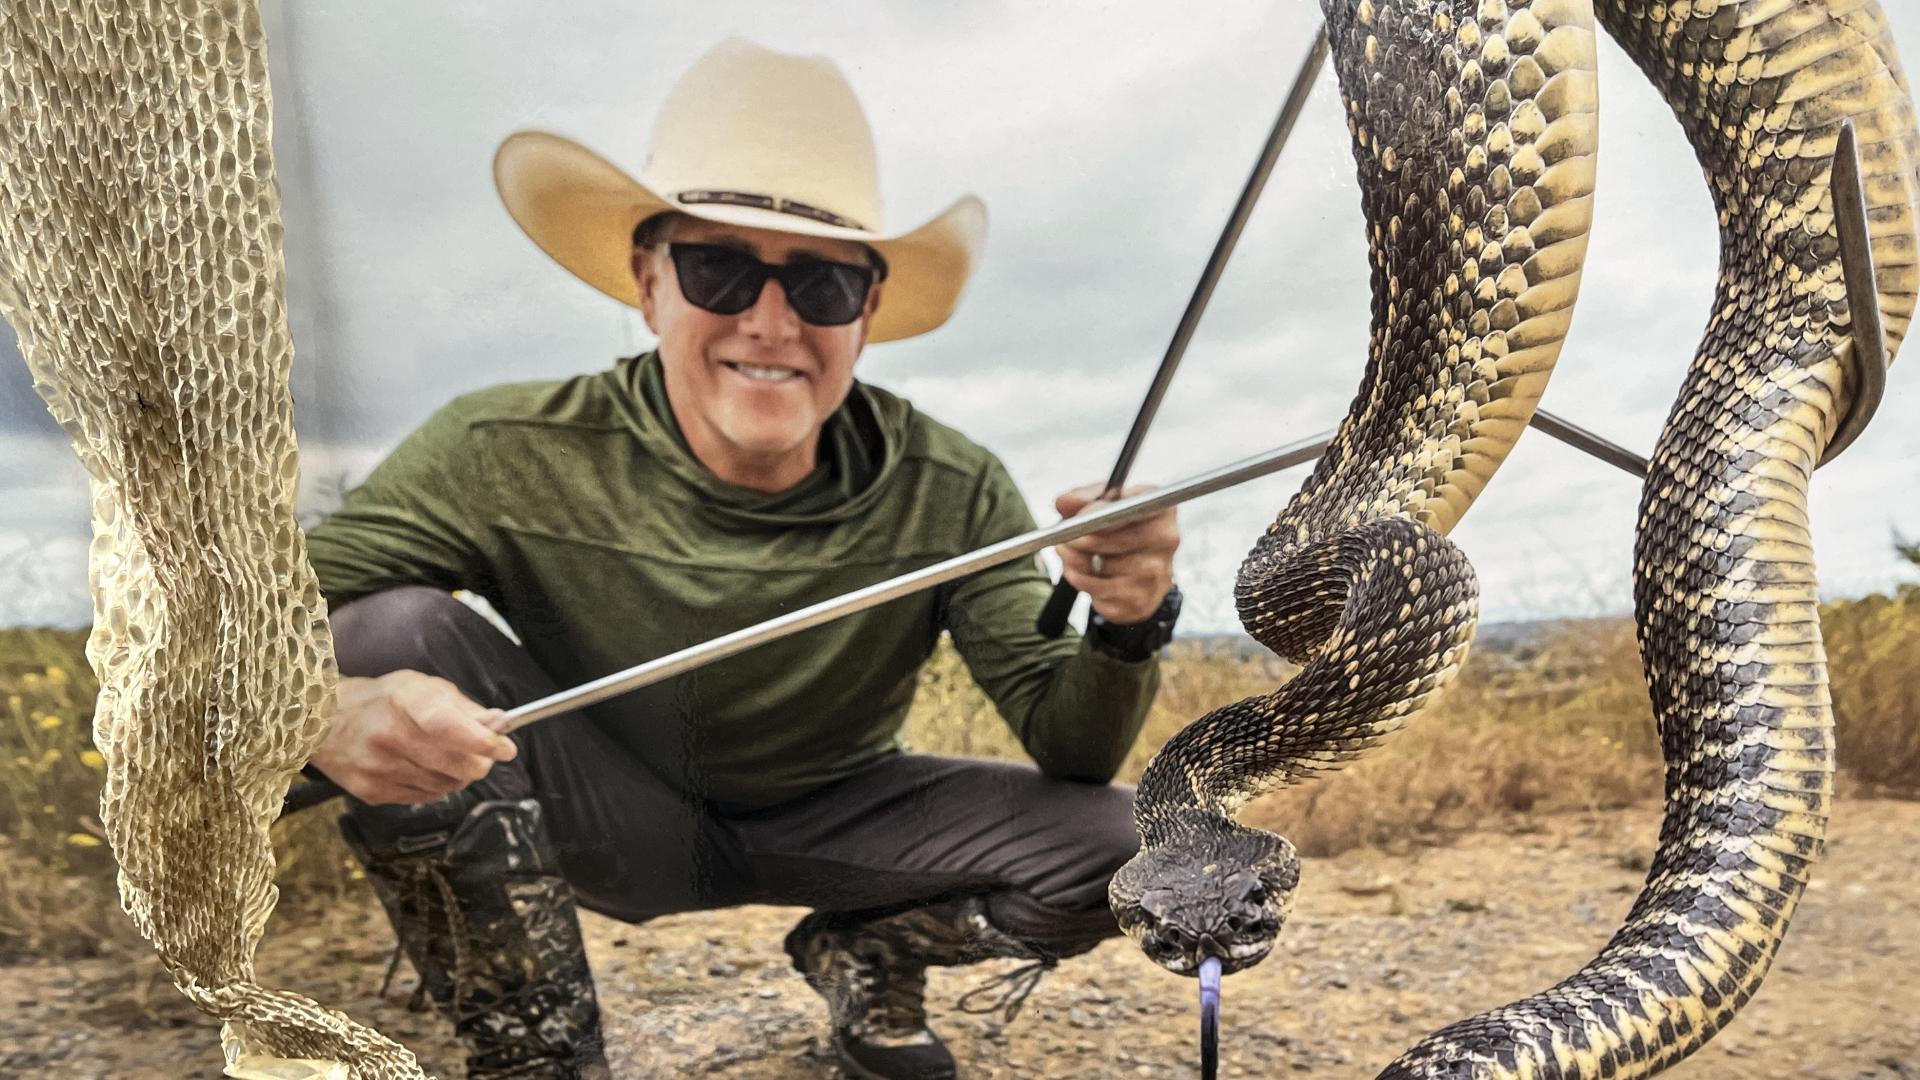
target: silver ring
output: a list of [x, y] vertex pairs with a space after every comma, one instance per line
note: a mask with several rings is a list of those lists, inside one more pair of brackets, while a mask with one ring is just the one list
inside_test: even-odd
[[1100, 577], [1104, 577], [1104, 560], [1102, 555], [1098, 553], [1093, 553], [1090, 558], [1090, 571], [1093, 576]]

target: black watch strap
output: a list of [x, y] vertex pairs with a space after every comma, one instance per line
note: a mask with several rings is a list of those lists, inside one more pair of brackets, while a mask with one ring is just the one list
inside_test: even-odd
[[1182, 603], [1181, 592], [1177, 585], [1171, 587], [1156, 611], [1145, 621], [1132, 624], [1116, 624], [1105, 619], [1096, 611], [1089, 614], [1088, 635], [1091, 645], [1104, 654], [1130, 662], [1144, 661], [1170, 643]]

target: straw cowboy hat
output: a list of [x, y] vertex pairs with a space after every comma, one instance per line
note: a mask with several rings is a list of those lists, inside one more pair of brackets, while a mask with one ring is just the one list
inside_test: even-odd
[[701, 57], [670, 91], [656, 119], [649, 154], [637, 180], [575, 141], [542, 130], [516, 132], [501, 144], [494, 159], [494, 182], [509, 212], [531, 239], [566, 269], [610, 296], [637, 308], [640, 294], [631, 267], [632, 233], [639, 221], [669, 210], [712, 221], [865, 243], [889, 264], [884, 296], [869, 329], [870, 342], [907, 338], [936, 328], [951, 315], [983, 243], [986, 224], [984, 205], [974, 196], [963, 196], [929, 222], [901, 234], [883, 227], [874, 141], [865, 115], [840, 69], [828, 59], [777, 53], [732, 37]]

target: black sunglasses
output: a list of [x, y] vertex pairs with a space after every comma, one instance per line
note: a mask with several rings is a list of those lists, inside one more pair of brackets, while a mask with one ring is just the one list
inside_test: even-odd
[[719, 315], [736, 315], [755, 305], [768, 279], [778, 280], [794, 313], [804, 322], [818, 326], [837, 326], [852, 322], [861, 315], [877, 275], [874, 267], [808, 257], [780, 265], [766, 263], [746, 251], [720, 245], [674, 242], [667, 245], [685, 300], [699, 308]]

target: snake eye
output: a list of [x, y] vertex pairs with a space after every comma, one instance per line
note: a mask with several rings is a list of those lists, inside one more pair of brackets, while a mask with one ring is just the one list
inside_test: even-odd
[[1246, 903], [1257, 905], [1264, 904], [1267, 898], [1267, 892], [1263, 884], [1257, 879], [1249, 879], [1243, 886], [1240, 899]]

